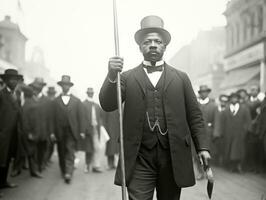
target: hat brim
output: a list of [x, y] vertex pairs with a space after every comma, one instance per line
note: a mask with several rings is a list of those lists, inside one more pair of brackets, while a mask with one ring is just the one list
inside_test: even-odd
[[166, 30], [161, 28], [157, 28], [155, 27], [153, 28], [146, 28], [138, 30], [135, 34], [135, 40], [138, 45], [140, 45], [143, 40], [144, 36], [150, 33], [157, 33], [161, 35], [163, 39], [163, 40], [167, 46], [169, 44], [171, 40], [171, 36], [169, 32]]
[[61, 86], [64, 85], [69, 85], [71, 86], [75, 85], [71, 82], [66, 82], [60, 81], [56, 83]]
[[203, 90], [199, 90], [198, 93], [207, 92], [209, 92], [210, 94], [211, 90], [212, 89], [207, 89]]
[[18, 79], [16, 80], [22, 80], [23, 82], [24, 78], [23, 80], [23, 75], [19, 75], [18, 73], [18, 75], [4, 74], [0, 74], [0, 78], [4, 80], [5, 80], [9, 78], [14, 77]]

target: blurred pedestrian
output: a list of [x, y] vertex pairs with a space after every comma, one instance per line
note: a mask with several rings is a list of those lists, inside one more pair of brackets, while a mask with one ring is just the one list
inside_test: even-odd
[[223, 163], [224, 165], [224, 137], [223, 133], [219, 132], [221, 123], [220, 123], [223, 113], [226, 109], [228, 105], [229, 99], [230, 98], [226, 95], [223, 94], [219, 96], [219, 103], [216, 110], [215, 117], [215, 124], [213, 133], [214, 141], [217, 151], [214, 159], [216, 160], [217, 164], [221, 166]]
[[[122, 100], [124, 103], [123, 123], [124, 127], [124, 144], [126, 183], [130, 200], [134, 200], [153, 199], [154, 191], [156, 187], [157, 199], [177, 200], [180, 199], [181, 187], [191, 186], [195, 184], [193, 169], [191, 150], [191, 137], [195, 145], [197, 152], [207, 163], [210, 157], [208, 150], [209, 143], [205, 129], [203, 118], [195, 95], [188, 76], [184, 73], [170, 66], [163, 61], [163, 55], [170, 41], [171, 37], [169, 32], [163, 28], [163, 20], [156, 16], [148, 16], [141, 20], [141, 29], [135, 33], [135, 39], [145, 60], [138, 66], [121, 74], [121, 86]], [[99, 97], [102, 108], [108, 112], [113, 111], [117, 109], [117, 91], [116, 89], [117, 73], [123, 70], [123, 58], [119, 57], [113, 57], [109, 59], [108, 70], [108, 74], [102, 86]], [[121, 167], [119, 164], [116, 174], [115, 183], [121, 185], [122, 181], [121, 176]]]
[[19, 81], [23, 80], [23, 76], [19, 74], [17, 70], [11, 69], [7, 69], [4, 73], [0, 75], [1, 79], [5, 82], [6, 87], [0, 91], [0, 128], [1, 126], [0, 136], [1, 140], [0, 141], [0, 189], [7, 188], [13, 188], [17, 186], [16, 184], [7, 181], [8, 175], [9, 165], [12, 157], [15, 157], [17, 140], [19, 132], [19, 128], [21, 121], [21, 110], [20, 106], [18, 102], [17, 96], [15, 93], [15, 89]]
[[256, 129], [256, 135], [258, 135], [260, 143], [262, 148], [259, 149], [260, 151], [261, 156], [262, 154], [261, 160], [261, 164], [260, 162], [263, 171], [266, 172], [266, 97], [265, 97], [261, 105], [260, 113], [258, 117]]
[[41, 172], [45, 169], [47, 162], [48, 142], [52, 131], [51, 128], [51, 117], [52, 107], [51, 102], [47, 96], [43, 93], [43, 89], [46, 84], [44, 81], [44, 79], [40, 77], [36, 77], [33, 82], [28, 85], [33, 88], [34, 95], [33, 97], [37, 103], [37, 110], [38, 114], [36, 117], [37, 128], [36, 132], [37, 150], [37, 159], [39, 172]]
[[63, 75], [61, 81], [58, 82], [58, 85], [62, 87], [62, 92], [53, 102], [53, 127], [54, 133], [51, 135], [56, 137], [57, 145], [58, 149], [59, 163], [62, 175], [66, 183], [69, 184], [71, 181], [73, 175], [75, 155], [75, 151], [77, 150], [77, 143], [80, 137], [85, 138], [85, 122], [83, 106], [80, 100], [76, 97], [70, 93], [70, 88], [74, 85], [71, 81], [71, 77], [67, 75]]
[[224, 137], [224, 154], [226, 163], [228, 168], [232, 171], [242, 173], [242, 168], [243, 160], [245, 156], [245, 138], [251, 121], [250, 114], [247, 107], [239, 103], [240, 97], [238, 93], [232, 93], [230, 96], [230, 105], [226, 108], [221, 117], [220, 126], [220, 132]]
[[[206, 85], [201, 85], [198, 90], [199, 98], [198, 97], [199, 106], [202, 112], [205, 125], [208, 137], [210, 138], [210, 150], [212, 153], [212, 159], [216, 161], [216, 152], [217, 150], [215, 144], [214, 145], [213, 129], [215, 121], [215, 114], [217, 107], [215, 101], [208, 96], [211, 92], [211, 88], [210, 88]], [[194, 154], [194, 163], [197, 170], [195, 170], [197, 180], [198, 179], [199, 180], [204, 178], [204, 172], [200, 163], [200, 161], [197, 155], [198, 154]]]
[[251, 123], [246, 140], [247, 142], [247, 154], [246, 156], [247, 170], [253, 172], [257, 172], [261, 171], [261, 166], [259, 166], [261, 155], [262, 157], [260, 150], [262, 148], [259, 137], [256, 133], [256, 123], [259, 111], [261, 105], [261, 101], [259, 100], [258, 95], [260, 91], [258, 85], [252, 85], [250, 88], [250, 97], [247, 103], [250, 112], [251, 118]]
[[105, 119], [104, 121], [106, 130], [109, 135], [110, 139], [108, 141], [106, 145], [106, 152], [108, 167], [110, 170], [116, 168], [116, 163], [115, 156], [119, 154], [119, 142], [118, 144], [119, 136], [119, 115], [118, 110], [111, 112], [107, 112], [105, 115]]
[[243, 105], [247, 106], [249, 99], [249, 95], [246, 89], [242, 88], [236, 91], [236, 93], [238, 93], [240, 98], [239, 99], [239, 103]]
[[85, 174], [92, 170], [93, 172], [100, 173], [102, 172], [101, 162], [100, 161], [101, 157], [100, 140], [100, 128], [102, 125], [102, 111], [99, 105], [93, 100], [94, 92], [93, 88], [89, 87], [87, 90], [87, 97], [83, 104], [85, 108], [86, 124], [87, 124], [86, 129], [86, 135], [84, 139], [80, 141], [80, 150], [84, 151], [85, 153], [85, 161], [86, 165], [84, 170]]
[[23, 132], [23, 136], [22, 140], [24, 141], [24, 144], [27, 154], [30, 176], [38, 178], [42, 178], [42, 176], [39, 172], [37, 155], [38, 151], [38, 131], [37, 131], [39, 127], [38, 118], [39, 113], [38, 112], [38, 102], [33, 98], [34, 93], [32, 87], [28, 86], [24, 86], [26, 87], [23, 87], [23, 92], [25, 100], [25, 102], [22, 107], [22, 119], [23, 121], [22, 126]]
[[[54, 151], [54, 147], [56, 142], [55, 142], [54, 138], [49, 137], [48, 140], [48, 146], [46, 158], [47, 163], [51, 163], [52, 162], [51, 159], [52, 155]], [[47, 96], [49, 99], [51, 104], [53, 103], [51, 102], [55, 99], [56, 95], [56, 92], [55, 87], [51, 87], [53, 86], [49, 87], [48, 88], [47, 92]], [[51, 111], [50, 111], [51, 113], [53, 112]]]

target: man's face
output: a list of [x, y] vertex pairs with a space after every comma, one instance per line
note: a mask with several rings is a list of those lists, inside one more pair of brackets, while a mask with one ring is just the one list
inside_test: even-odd
[[202, 91], [204, 92], [200, 92], [199, 95], [201, 99], [206, 99], [209, 95], [209, 91]]
[[252, 87], [250, 91], [250, 95], [253, 97], [257, 97], [257, 96], [259, 93], [259, 88], [254, 86], [255, 87]]
[[6, 80], [6, 85], [12, 90], [14, 90], [16, 87], [18, 83], [18, 79], [15, 77], [11, 77]]
[[235, 96], [233, 96], [230, 101], [233, 105], [237, 103], [238, 103], [239, 99]]
[[94, 93], [92, 92], [87, 92], [88, 97], [93, 98]]
[[67, 84], [62, 84], [64, 85], [61, 85], [63, 93], [66, 94], [68, 93], [71, 87], [71, 86]]
[[141, 44], [140, 45], [140, 50], [142, 53], [146, 61], [155, 62], [160, 61], [162, 58], [166, 48], [166, 46], [161, 36], [157, 33], [148, 33], [144, 38]]

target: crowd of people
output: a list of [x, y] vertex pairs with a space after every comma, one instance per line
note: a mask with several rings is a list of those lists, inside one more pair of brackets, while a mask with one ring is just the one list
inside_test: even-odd
[[[200, 108], [201, 108], [206, 125], [211, 148], [212, 160], [212, 164], [224, 167], [230, 171], [239, 173], [248, 172], [261, 173], [266, 172], [266, 135], [265, 106], [266, 100], [261, 98], [260, 99], [261, 94], [258, 85], [251, 85], [249, 91], [245, 89], [240, 89], [232, 93], [228, 96], [223, 94], [219, 96], [218, 102], [210, 98], [211, 88], [205, 85], [201, 85], [198, 92]], [[202, 179], [204, 177], [196, 158], [195, 161], [195, 167], [198, 179]]]
[[[71, 181], [75, 167], [75, 154], [79, 151], [85, 152], [85, 160], [84, 173], [92, 172], [99, 173], [103, 172], [107, 168], [102, 165], [101, 159], [101, 154], [106, 144], [106, 152], [108, 167], [110, 169], [116, 169], [116, 163], [115, 155], [119, 153], [118, 140], [119, 131], [118, 112], [116, 111], [109, 113], [104, 112], [98, 104], [93, 100], [94, 90], [90, 87], [86, 90], [87, 98], [83, 102], [78, 98], [71, 94], [70, 90], [73, 85], [70, 76], [64, 74], [58, 84], [63, 91], [57, 95], [55, 87], [44, 87], [47, 85], [43, 78], [37, 77], [29, 84], [24, 83], [23, 76], [19, 74], [17, 70], [11, 69], [7, 69], [4, 73], [0, 75], [1, 81], [0, 96], [0, 196], [3, 196], [1, 190], [5, 188], [14, 188], [18, 185], [7, 181], [9, 175], [14, 177], [20, 175], [23, 171], [28, 170], [31, 177], [38, 178], [43, 178], [43, 172], [52, 162], [51, 158], [56, 146], [59, 163], [59, 167], [64, 180], [68, 185]], [[47, 88], [45, 95], [45, 88]]]

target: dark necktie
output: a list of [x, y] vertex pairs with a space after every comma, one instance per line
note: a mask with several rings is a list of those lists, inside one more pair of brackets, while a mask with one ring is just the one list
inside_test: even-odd
[[147, 73], [152, 73], [158, 71], [163, 71], [163, 65], [159, 66], [147, 66], [143, 65], [145, 66], [143, 67], [147, 69]]

